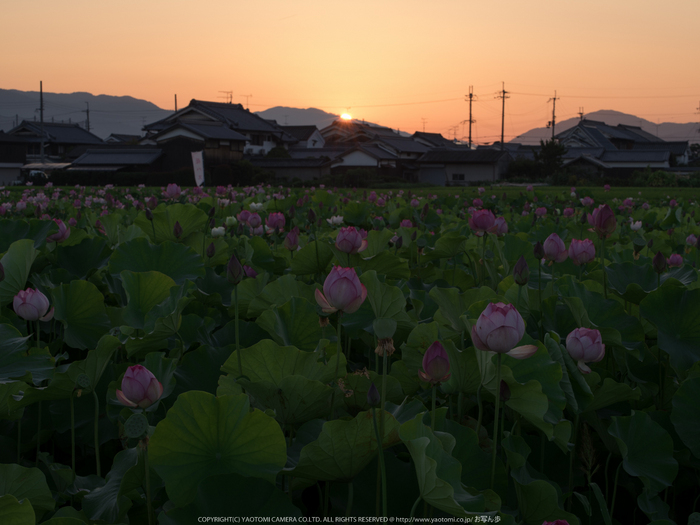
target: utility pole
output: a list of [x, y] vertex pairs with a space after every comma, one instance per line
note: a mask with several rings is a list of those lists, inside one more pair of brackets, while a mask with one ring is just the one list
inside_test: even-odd
[[472, 138], [472, 123], [476, 122], [472, 117], [472, 102], [474, 97], [473, 90], [473, 86], [469, 86], [469, 92], [468, 96], [469, 100], [469, 126], [468, 145], [471, 150]]
[[249, 97], [250, 99], [253, 95], [251, 94], [249, 95], [241, 95], [241, 97], [245, 97], [246, 99], [246, 109], [249, 109]]
[[580, 106], [578, 114], [581, 121], [584, 120], [584, 108]]
[[44, 114], [43, 91], [43, 81], [40, 81], [40, 114], [41, 130], [40, 157], [40, 161], [43, 166], [44, 163]]
[[501, 135], [500, 150], [503, 151], [504, 149], [504, 126], [505, 104], [505, 100], [511, 97], [507, 96], [510, 93], [504, 90], [504, 82], [502, 82], [502, 89], [496, 96], [496, 98], [501, 98], [503, 102], [502, 103], [502, 124]]
[[87, 109], [85, 110], [86, 114], [86, 119], [87, 121], [86, 125], [87, 131], [90, 132], [90, 117], [89, 113], [90, 113], [89, 107], [89, 103], [87, 101], [86, 103]]
[[428, 119], [424, 118], [421, 118], [422, 122], [422, 129], [425, 134], [425, 128], [426, 120]]
[[552, 120], [548, 123], [547, 127], [551, 126], [552, 130], [552, 140], [554, 140], [555, 134], [555, 125], [556, 119], [555, 112], [556, 100], [558, 99], [556, 95], [556, 89], [555, 92], [554, 97], [549, 99], [548, 102], [551, 101], [553, 102]]
[[174, 97], [174, 107], [176, 113], [178, 111], [177, 102], [177, 94], [175, 94]]

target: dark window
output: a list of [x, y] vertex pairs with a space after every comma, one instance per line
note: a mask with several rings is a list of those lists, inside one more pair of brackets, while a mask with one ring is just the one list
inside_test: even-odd
[[464, 181], [465, 179], [465, 174], [461, 174], [455, 173], [452, 176], [452, 180], [455, 181]]

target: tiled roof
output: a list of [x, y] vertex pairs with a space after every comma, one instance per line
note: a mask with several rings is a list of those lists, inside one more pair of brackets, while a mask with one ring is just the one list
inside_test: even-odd
[[634, 150], [659, 150], [668, 151], [675, 155], [684, 155], [688, 149], [689, 145], [688, 141], [674, 141], [672, 142], [660, 142], [638, 143], [634, 144]]
[[71, 164], [74, 166], [105, 166], [118, 165], [122, 166], [129, 165], [147, 165], [152, 163], [160, 157], [163, 152], [159, 149], [150, 148], [138, 149], [90, 149]]
[[[43, 122], [43, 134], [46, 141], [54, 143], [71, 144], [102, 144], [103, 142], [100, 138], [75, 124], [53, 123]], [[12, 134], [30, 134], [41, 138], [42, 130], [42, 124], [38, 122], [28, 121], [24, 121], [7, 133]]]
[[318, 129], [315, 125], [306, 125], [302, 126], [280, 126], [285, 132], [292, 136], [296, 139], [300, 141], [304, 141], [309, 139]]
[[248, 159], [255, 166], [263, 168], [315, 168], [330, 165], [331, 161], [326, 158], [312, 158], [306, 159], [284, 158], [252, 157]]
[[605, 151], [600, 158], [603, 162], [661, 162], [668, 161], [670, 157], [670, 153], [667, 151], [631, 150], [626, 150], [622, 151]]
[[431, 149], [427, 146], [410, 138], [382, 136], [378, 138], [373, 143], [377, 145], [385, 144], [399, 152], [406, 153], [425, 153]]
[[[222, 140], [247, 141], [247, 137], [228, 127], [220, 122], [194, 121], [179, 121], [178, 123], [172, 126], [171, 128], [182, 127], [191, 131], [205, 138]], [[165, 133], [167, 129], [162, 132]]]

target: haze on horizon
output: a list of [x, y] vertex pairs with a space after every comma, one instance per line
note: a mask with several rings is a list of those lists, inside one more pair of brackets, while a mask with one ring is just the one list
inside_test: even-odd
[[[495, 97], [505, 81], [505, 140], [509, 140], [532, 128], [545, 126], [552, 117], [552, 99], [557, 92], [556, 122], [605, 108], [625, 112], [656, 122], [694, 122], [700, 120], [700, 69], [696, 68], [700, 43], [700, 2], [693, 0], [660, 3], [647, 0], [593, 0], [581, 2], [497, 0], [492, 2], [385, 0], [267, 2], [163, 0], [111, 3], [78, 0], [25, 2], [4, 1], [0, 88], [38, 91], [40, 79], [46, 92], [67, 93], [80, 91], [145, 99], [164, 109], [173, 109], [175, 93], [181, 108], [192, 99], [225, 101], [229, 91], [233, 100], [258, 112], [274, 106], [314, 107], [408, 132], [423, 130], [463, 139], [468, 130], [469, 106], [465, 99], [471, 85], [474, 91], [472, 140], [487, 144], [501, 138], [501, 100]], [[0, 108], [0, 114], [10, 113], [12, 108]]]

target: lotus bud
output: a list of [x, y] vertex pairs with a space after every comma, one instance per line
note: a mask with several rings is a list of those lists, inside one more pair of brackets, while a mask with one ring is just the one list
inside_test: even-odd
[[416, 240], [417, 236], [417, 231], [414, 231], [411, 236], [411, 240], [414, 241]]
[[535, 245], [534, 248], [533, 253], [536, 259], [540, 260], [544, 258], [545, 254], [544, 249], [542, 243], [538, 241]]
[[441, 343], [437, 340], [425, 352], [422, 363], [423, 370], [419, 370], [418, 374], [421, 380], [429, 382], [434, 386], [442, 382], [449, 380], [450, 376], [450, 364], [448, 355]]
[[401, 236], [402, 237], [398, 237], [397, 242], [396, 240], [395, 247], [396, 249], [400, 249], [402, 247], [403, 241], [403, 237]]
[[527, 284], [529, 280], [530, 271], [524, 256], [521, 256], [516, 263], [514, 267], [513, 274], [515, 282], [520, 286], [528, 285]]
[[652, 262], [652, 266], [655, 272], [659, 274], [663, 273], [666, 269], [667, 263], [666, 259], [660, 251], [654, 256]]
[[150, 208], [146, 208], [145, 211], [145, 215], [148, 221], [153, 221], [154, 217], [152, 212]]
[[334, 266], [325, 280], [323, 287], [323, 293], [316, 288], [315, 297], [319, 305], [324, 313], [333, 313], [337, 311], [341, 311], [345, 313], [353, 313], [358, 310], [364, 301], [367, 295], [367, 289], [359, 280], [354, 268], [343, 268], [339, 266]]
[[207, 247], [206, 252], [206, 254], [208, 258], [213, 258], [216, 252], [216, 251], [214, 243], [213, 242]]
[[215, 215], [216, 211], [215, 207], [212, 206], [209, 210], [208, 215], [211, 219]]
[[0, 263], [0, 282], [4, 281], [5, 275], [4, 267], [1, 262]]
[[136, 365], [128, 368], [122, 380], [121, 389], [116, 391], [116, 395], [119, 401], [124, 405], [128, 407], [134, 408], [138, 407], [144, 409], [150, 406], [154, 403], [159, 400], [163, 393], [163, 386], [156, 378], [153, 373], [141, 365]]
[[227, 267], [227, 280], [231, 283], [236, 285], [240, 283], [243, 278], [245, 273], [243, 267], [240, 262], [237, 258], [235, 252], [231, 257]]
[[379, 406], [381, 401], [381, 397], [376, 385], [372, 382], [367, 394], [367, 402], [370, 407], [375, 407]]
[[[15, 314], [28, 321], [49, 321], [53, 316], [54, 309], [49, 310], [50, 303], [48, 299], [40, 290], [28, 288], [29, 289], [19, 291], [15, 296], [13, 300], [13, 307]], [[4, 268], [3, 270], [3, 279], [4, 277]]]
[[500, 389], [500, 393], [501, 401], [505, 403], [506, 402], [511, 398], [511, 391], [509, 387], [509, 386], [505, 380], [501, 380]]
[[484, 351], [490, 351], [498, 353], [505, 353], [517, 359], [524, 359], [529, 357], [537, 351], [537, 347], [533, 345], [516, 346], [523, 336], [525, 332], [524, 320], [513, 304], [506, 304], [500, 303], [490, 303], [481, 314], [472, 329], [471, 334], [472, 341], [477, 349]]
[[308, 211], [308, 220], [310, 224], [314, 224], [316, 221], [316, 215], [314, 211], [310, 208]]
[[576, 328], [566, 337], [566, 348], [572, 359], [577, 362], [578, 369], [584, 373], [590, 373], [591, 369], [584, 363], [588, 362], [598, 362], [603, 359], [605, 352], [605, 347], [603, 343], [601, 334], [598, 330], [583, 328]]

